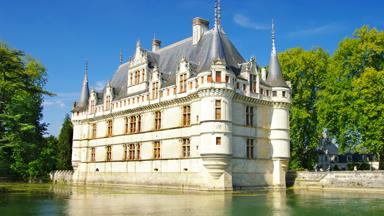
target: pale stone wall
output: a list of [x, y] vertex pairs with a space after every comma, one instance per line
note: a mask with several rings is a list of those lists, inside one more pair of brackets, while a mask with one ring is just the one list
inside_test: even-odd
[[301, 171], [297, 172], [287, 172], [287, 185], [299, 189], [303, 188], [308, 189], [339, 189], [343, 190], [354, 189], [360, 189], [364, 190], [373, 189], [384, 189], [384, 171], [345, 171], [323, 172], [312, 172]]
[[[75, 170], [73, 177], [75, 183], [127, 184], [158, 187], [163, 186], [169, 187], [214, 190], [230, 190], [234, 188], [285, 187], [284, 175], [289, 158], [289, 115], [290, 93], [289, 88], [279, 88], [273, 89], [260, 83], [259, 72], [255, 66], [241, 72], [239, 78], [228, 71], [223, 63], [219, 61], [212, 65], [211, 71], [195, 74], [190, 70], [191, 66], [185, 59], [181, 60], [176, 76], [176, 84], [163, 88], [160, 84], [158, 98], [152, 100], [151, 82], [156, 81], [161, 74], [151, 71], [146, 65], [146, 59], [141, 59], [140, 55], [135, 55], [129, 73], [145, 70], [145, 82], [134, 85], [127, 83], [128, 98], [112, 100], [110, 109], [106, 109], [106, 102], [95, 107], [95, 112], [91, 113], [86, 110], [72, 115], [72, 120], [74, 127], [72, 163]], [[140, 159], [135, 161], [126, 161], [124, 154], [126, 144], [141, 144]], [[126, 134], [126, 119], [132, 116], [141, 116], [140, 133]], [[191, 106], [190, 126], [183, 127], [182, 114], [185, 105]], [[190, 139], [190, 157], [182, 158], [182, 138]], [[253, 125], [246, 125], [246, 106], [253, 107]], [[179, 73], [187, 73], [185, 92], [180, 92]], [[253, 158], [247, 158], [247, 139], [254, 139]], [[257, 77], [257, 91], [252, 93], [248, 78], [252, 74]], [[155, 111], [161, 111], [161, 130], [155, 130]], [[160, 141], [160, 159], [154, 159], [154, 141]], [[219, 120], [215, 118], [216, 100], [220, 100], [221, 116]], [[112, 120], [113, 124], [112, 136], [108, 137], [108, 120]], [[107, 161], [107, 146], [112, 146], [111, 161]], [[108, 84], [104, 97], [113, 95], [113, 90]], [[221, 82], [215, 82], [217, 71], [221, 71]], [[96, 137], [92, 137], [92, 124], [96, 124]], [[91, 160], [91, 148], [95, 148], [95, 161]], [[277, 96], [272, 96], [272, 89], [278, 91]], [[282, 96], [282, 91], [286, 91], [286, 97]], [[211, 75], [211, 82], [208, 82], [208, 75]], [[138, 46], [136, 53], [142, 52]], [[215, 143], [218, 137], [221, 143]], [[262, 95], [259, 88], [264, 89]]]

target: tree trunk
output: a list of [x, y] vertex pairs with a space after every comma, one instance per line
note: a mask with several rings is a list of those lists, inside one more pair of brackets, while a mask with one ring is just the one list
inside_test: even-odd
[[380, 151], [379, 154], [379, 170], [384, 170], [384, 149]]

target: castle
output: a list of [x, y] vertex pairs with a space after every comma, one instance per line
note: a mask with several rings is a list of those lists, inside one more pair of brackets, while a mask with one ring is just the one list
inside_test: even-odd
[[248, 61], [244, 60], [223, 30], [221, 23], [220, 2], [216, 2], [214, 27], [210, 29], [208, 20], [196, 17], [192, 22], [192, 35], [193, 36], [161, 48], [161, 40], [153, 39], [151, 50], [145, 50], [138, 41], [133, 56], [125, 63], [121, 62], [114, 75], [102, 91], [89, 90], [87, 68], [79, 100], [74, 105], [71, 118], [74, 130], [73, 138], [72, 161], [74, 172], [72, 179], [73, 183], [100, 184], [122, 184], [136, 186], [180, 188], [203, 190], [228, 190], [264, 187], [285, 187], [285, 174], [290, 156], [290, 144], [289, 111], [291, 103], [291, 94], [290, 83], [283, 79], [275, 47], [275, 31], [272, 23], [272, 49], [268, 73], [264, 68], [260, 68], [253, 57]]

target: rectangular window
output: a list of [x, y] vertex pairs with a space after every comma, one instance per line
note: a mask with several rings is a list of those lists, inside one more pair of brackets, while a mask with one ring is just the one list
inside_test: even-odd
[[190, 140], [185, 138], [186, 139], [182, 139], [182, 154], [183, 158], [187, 158], [190, 157]]
[[260, 91], [260, 95], [261, 93], [263, 96], [263, 91], [264, 91], [261, 87]]
[[96, 159], [96, 154], [95, 147], [92, 147], [91, 150], [91, 160], [93, 163]]
[[141, 158], [141, 144], [139, 143], [137, 144], [136, 145], [136, 160], [140, 160]]
[[155, 141], [154, 144], [154, 159], [160, 159], [160, 143], [159, 141]]
[[159, 82], [153, 82], [152, 85], [152, 99], [154, 99], [158, 98], [159, 94]]
[[247, 139], [247, 145], [246, 150], [248, 160], [249, 159], [253, 159], [254, 157], [254, 140], [252, 139]]
[[221, 120], [221, 100], [216, 100], [215, 103], [215, 120]]
[[216, 137], [216, 145], [221, 145], [221, 137]]
[[190, 124], [191, 113], [191, 109], [190, 106], [184, 106], [183, 109], [183, 126], [189, 126]]
[[130, 119], [130, 133], [135, 133], [136, 131], [136, 116], [131, 116]]
[[155, 114], [155, 130], [160, 130], [161, 126], [161, 113], [160, 111], [156, 111]]
[[137, 71], [137, 75], [138, 73], [137, 78], [137, 83], [140, 83], [141, 79], [140, 76], [140, 71]]
[[129, 119], [127, 116], [125, 119], [125, 134], [128, 134], [129, 132]]
[[209, 75], [207, 77], [207, 82], [210, 83], [212, 82], [212, 77], [213, 76]]
[[221, 80], [221, 71], [216, 71], [216, 80], [215, 78], [216, 82], [221, 82], [222, 78]]
[[107, 123], [108, 127], [107, 128], [107, 136], [110, 137], [113, 135], [113, 124], [112, 120], [108, 120]]
[[181, 74], [180, 77], [180, 82], [179, 80], [180, 86], [180, 92], [185, 92], [187, 87], [187, 83], [186, 82], [187, 78], [187, 74]]
[[254, 111], [253, 107], [250, 106], [246, 106], [246, 126], [253, 126], [253, 119]]
[[201, 77], [201, 84], [204, 84], [204, 77]]
[[108, 145], [110, 146], [107, 146], [106, 161], [111, 161], [112, 159], [112, 146]]
[[135, 144], [129, 144], [129, 160], [135, 160]]
[[282, 94], [283, 97], [286, 97], [286, 91], [283, 91]]
[[124, 151], [123, 160], [128, 160], [129, 156], [128, 155], [128, 149], [129, 147], [126, 143], [124, 146], [123, 144]]
[[94, 138], [92, 139], [96, 138], [97, 132], [97, 127], [96, 123], [93, 123], [91, 126], [91, 138]]
[[272, 91], [272, 94], [275, 98], [277, 95], [277, 91]]
[[105, 108], [106, 110], [110, 110], [111, 101], [111, 97], [110, 96], [106, 96], [106, 101]]
[[91, 105], [90, 109], [90, 113], [93, 114], [96, 112], [95, 106], [96, 106], [95, 100], [91, 100], [91, 104], [90, 107]]
[[230, 83], [230, 79], [228, 75], [225, 76], [225, 81], [226, 83]]
[[238, 81], [236, 84], [236, 89], [239, 89], [240, 87], [240, 83]]
[[137, 132], [141, 132], [141, 115], [138, 115], [137, 118]]
[[256, 91], [256, 75], [250, 74], [250, 88], [251, 92], [255, 93]]

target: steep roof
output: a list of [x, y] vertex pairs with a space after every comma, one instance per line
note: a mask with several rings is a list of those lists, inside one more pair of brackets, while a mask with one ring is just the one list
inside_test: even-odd
[[[208, 31], [207, 31], [197, 44], [193, 45], [191, 37], [162, 48], [155, 52], [147, 51], [147, 54], [149, 62], [149, 67], [158, 66], [160, 71], [166, 80], [166, 86], [175, 84], [176, 80], [176, 73], [178, 65], [183, 57], [195, 66], [195, 72], [199, 73], [205, 71], [209, 71], [211, 67], [212, 62], [218, 58], [224, 61], [230, 70], [237, 75], [240, 73], [241, 68], [241, 64], [245, 62], [244, 58], [240, 54], [233, 44], [222, 30], [213, 29]], [[126, 97], [126, 91], [129, 67], [129, 63], [124, 64], [119, 66], [111, 81], [111, 84], [115, 92], [115, 99]]]
[[288, 86], [285, 81], [282, 74], [278, 58], [275, 43], [275, 30], [273, 22], [272, 25], [272, 48], [270, 62], [268, 72], [267, 82], [270, 86], [275, 87], [288, 87]]

